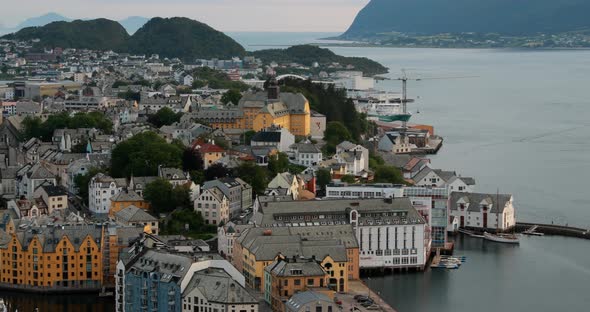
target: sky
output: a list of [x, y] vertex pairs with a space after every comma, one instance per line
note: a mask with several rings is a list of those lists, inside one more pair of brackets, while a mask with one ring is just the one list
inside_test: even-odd
[[12, 27], [28, 18], [42, 15], [50, 12], [54, 12], [70, 18], [90, 18], [103, 17], [111, 19], [123, 19], [129, 16], [162, 17], [183, 16], [198, 20], [222, 31], [271, 31], [294, 32], [344, 32], [352, 22], [359, 10], [367, 4], [370, 0], [17, 0], [0, 0], [0, 23], [6, 27]]

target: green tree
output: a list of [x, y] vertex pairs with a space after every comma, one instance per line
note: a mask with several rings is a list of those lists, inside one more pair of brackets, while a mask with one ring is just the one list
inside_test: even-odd
[[321, 189], [325, 189], [325, 186], [331, 182], [332, 181], [332, 177], [329, 169], [325, 168], [320, 168], [316, 173], [317, 184], [320, 190]]
[[352, 137], [348, 129], [340, 122], [336, 121], [332, 121], [327, 124], [326, 129], [324, 135], [324, 140], [327, 142], [325, 147], [328, 154], [332, 154], [335, 153], [336, 147], [337, 145], [346, 140], [351, 141]]
[[252, 138], [256, 133], [256, 131], [252, 130], [250, 130], [244, 133], [244, 143], [249, 146], [251, 144], [251, 140]]
[[177, 210], [173, 212], [165, 223], [163, 223], [161, 233], [167, 235], [186, 235], [193, 238], [207, 239], [211, 238], [216, 231], [216, 225], [206, 225], [202, 216], [191, 209], [184, 209], [182, 210]]
[[131, 138], [116, 145], [112, 152], [111, 161], [111, 175], [115, 177], [128, 177], [132, 174], [136, 176], [152, 176], [157, 174], [157, 170], [159, 165], [178, 168], [182, 167], [182, 160], [183, 148], [176, 144], [169, 144], [162, 138], [153, 132], [150, 131], [137, 134]]
[[224, 93], [221, 98], [221, 102], [224, 104], [232, 103], [234, 104], [238, 104], [238, 103], [242, 97], [242, 95], [239, 90], [235, 89], [231, 89]]
[[404, 180], [402, 172], [397, 168], [393, 166], [387, 165], [380, 165], [375, 170], [374, 182], [385, 183], [406, 184], [406, 181]]
[[135, 101], [139, 102], [141, 99], [140, 93], [138, 92], [134, 92], [130, 90], [129, 90], [125, 92], [121, 92], [117, 94], [117, 97], [128, 101]]
[[173, 186], [167, 180], [162, 178], [159, 178], [154, 181], [150, 183], [145, 186], [144, 195], [144, 199], [150, 202], [151, 206], [151, 211], [155, 214], [172, 211], [177, 208], [175, 207], [176, 202], [173, 198]]
[[190, 148], [185, 148], [183, 152], [182, 160], [183, 168], [184, 171], [192, 172], [193, 171], [202, 171], [203, 169], [203, 161], [202, 157], [200, 153]]
[[343, 182], [352, 184], [357, 182], [355, 176], [351, 175], [343, 175], [340, 180]]
[[281, 152], [275, 155], [270, 156], [269, 158], [268, 165], [268, 169], [273, 177], [280, 173], [287, 172], [289, 169], [289, 165], [290, 163], [287, 154]]
[[176, 113], [171, 109], [167, 107], [163, 107], [154, 114], [148, 117], [148, 122], [152, 124], [156, 127], [159, 128], [165, 125], [170, 125], [174, 123], [179, 121], [182, 116], [182, 113]]
[[252, 186], [254, 192], [259, 195], [264, 193], [268, 184], [268, 174], [266, 170], [262, 167], [258, 166], [252, 162], [245, 162], [235, 169], [235, 176], [239, 177]]
[[223, 165], [218, 163], [217, 163], [210, 166], [206, 169], [204, 173], [205, 181], [207, 181], [214, 180], [219, 178], [226, 177], [232, 172]]
[[372, 169], [374, 169], [385, 164], [385, 162], [383, 158], [379, 155], [370, 154], [369, 159], [369, 167]]

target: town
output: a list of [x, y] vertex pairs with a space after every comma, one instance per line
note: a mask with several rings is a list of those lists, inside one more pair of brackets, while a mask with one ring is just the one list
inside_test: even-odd
[[116, 311], [225, 311], [230, 312], [285, 311], [393, 311], [360, 280], [363, 273], [376, 271], [391, 274], [428, 270], [433, 257], [454, 252], [450, 235], [461, 229], [476, 232], [509, 232], [517, 225], [513, 195], [479, 190], [474, 179], [447, 168], [437, 168], [427, 156], [438, 152], [444, 142], [431, 125], [411, 124], [405, 93], [375, 91], [374, 78], [351, 65], [315, 62], [311, 66], [278, 60], [268, 62], [252, 56], [228, 59], [197, 59], [189, 62], [152, 55], [135, 55], [105, 51], [54, 48], [34, 53], [33, 42], [2, 39], [0, 43], [0, 101], [2, 105], [0, 159], [1, 190], [0, 225], [0, 289], [45, 293], [91, 292], [100, 296], [113, 296]]

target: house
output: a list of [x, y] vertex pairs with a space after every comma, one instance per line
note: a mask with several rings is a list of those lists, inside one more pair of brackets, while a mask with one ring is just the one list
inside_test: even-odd
[[233, 247], [235, 239], [239, 237], [244, 230], [254, 226], [249, 224], [236, 224], [230, 221], [222, 226], [218, 227], [217, 231], [218, 237], [218, 246], [217, 248], [220, 255], [226, 259], [231, 262], [233, 254]]
[[64, 188], [48, 184], [46, 185], [42, 185], [35, 190], [34, 194], [34, 198], [40, 198], [44, 203], [47, 208], [48, 214], [52, 214], [56, 210], [64, 210], [68, 208], [68, 196], [67, 192]]
[[164, 167], [160, 165], [158, 168], [158, 177], [165, 179], [173, 185], [173, 186], [184, 185], [191, 182], [190, 176], [188, 172], [184, 172], [180, 169], [176, 168], [170, 168]]
[[194, 202], [194, 208], [195, 212], [200, 213], [204, 219], [206, 224], [213, 224], [215, 225], [227, 222], [230, 216], [229, 209], [229, 200], [218, 187], [213, 187], [208, 189], [203, 190], [199, 197]]
[[317, 165], [322, 161], [323, 155], [320, 149], [316, 145], [309, 143], [299, 143], [291, 145], [292, 158], [291, 161], [299, 165], [308, 167]]
[[159, 220], [148, 213], [143, 209], [137, 207], [133, 205], [130, 205], [114, 214], [114, 219], [117, 223], [128, 226], [144, 226], [144, 230], [149, 233], [156, 235], [158, 235], [159, 231]]
[[[458, 192], [452, 192], [450, 196], [450, 217], [458, 221], [458, 227], [463, 228], [493, 231], [506, 231], [512, 229], [516, 224], [515, 209], [513, 205], [513, 196], [509, 194], [491, 194]], [[452, 231], [457, 229], [448, 229]]]
[[118, 181], [113, 178], [102, 173], [99, 173], [91, 179], [88, 187], [89, 201], [88, 207], [91, 213], [105, 214], [109, 213], [111, 206], [111, 198], [120, 192], [126, 185]]
[[16, 197], [17, 187], [17, 172], [20, 168], [12, 166], [14, 167], [0, 168], [1, 188], [1, 193], [0, 195], [4, 198], [9, 199], [13, 199]]
[[470, 193], [475, 191], [475, 185], [476, 183], [474, 178], [468, 177], [454, 176], [447, 182], [447, 186], [449, 193], [454, 192], [466, 192]]
[[70, 152], [74, 146], [81, 144], [86, 144], [89, 138], [90, 137], [98, 132], [96, 129], [86, 128], [79, 128], [77, 129], [58, 129], [54, 130], [52, 138], [52, 142], [58, 146], [60, 151], [66, 151]]
[[33, 199], [34, 191], [40, 186], [44, 184], [47, 185], [48, 183], [52, 185], [57, 185], [57, 181], [55, 177], [44, 165], [40, 163], [34, 164], [27, 164], [17, 171], [16, 176], [17, 196], [23, 196], [31, 201]]
[[112, 197], [110, 199], [111, 204], [110, 208], [108, 212], [109, 216], [113, 216], [118, 212], [130, 206], [134, 206], [141, 209], [148, 210], [150, 206], [149, 202], [143, 199], [144, 198], [136, 193], [136, 192], [125, 187], [117, 193]]
[[297, 200], [299, 197], [299, 191], [301, 187], [297, 178], [297, 176], [287, 172], [277, 174], [268, 184], [265, 193], [268, 195], [276, 195], [274, 196], [283, 195], [290, 195]]
[[229, 199], [229, 218], [233, 218], [239, 216], [243, 211], [252, 206], [252, 187], [240, 178], [234, 178], [226, 177], [218, 179], [204, 182], [202, 189], [204, 190], [212, 188], [217, 188]]
[[193, 85], [194, 79], [191, 75], [186, 75], [185, 77], [184, 75], [183, 81], [183, 85], [188, 86], [189, 86], [189, 87]]
[[333, 158], [339, 163], [346, 164], [346, 174], [358, 176], [366, 175], [369, 169], [369, 151], [365, 147], [346, 141], [345, 141], [336, 146], [336, 152]]
[[409, 180], [414, 178], [420, 171], [430, 164], [430, 160], [425, 158], [416, 157], [412, 157], [411, 159], [404, 164], [401, 168], [404, 178]]
[[280, 152], [288, 152], [291, 145], [295, 143], [295, 136], [290, 133], [288, 129], [272, 125], [271, 127], [263, 129], [258, 132], [253, 136], [252, 136], [250, 145], [254, 147], [263, 146], [267, 146], [274, 147]]
[[294, 294], [285, 304], [285, 312], [307, 312], [311, 311], [320, 312], [333, 312], [339, 310], [339, 306], [335, 303], [333, 298], [331, 298], [325, 294], [319, 292], [311, 291], [305, 291]]
[[419, 173], [417, 173], [413, 179], [416, 186], [446, 187], [448, 182], [452, 180], [453, 177], [456, 177], [456, 173], [453, 171], [446, 171], [438, 169], [433, 169], [426, 165]]
[[203, 165], [204, 169], [206, 169], [213, 164], [226, 155], [226, 151], [222, 148], [218, 146], [213, 143], [208, 143], [200, 141], [202, 140], [197, 140], [193, 145], [193, 150], [199, 152], [203, 160]]
[[413, 147], [411, 143], [410, 145], [409, 137], [403, 133], [397, 132], [388, 132], [383, 136], [382, 136], [378, 143], [378, 149], [381, 151], [388, 152], [396, 154], [406, 154], [411, 153]]

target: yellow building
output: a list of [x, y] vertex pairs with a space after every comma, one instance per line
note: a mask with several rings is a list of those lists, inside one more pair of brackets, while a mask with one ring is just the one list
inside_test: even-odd
[[128, 207], [134, 206], [141, 209], [148, 210], [150, 207], [149, 202], [146, 201], [139, 195], [133, 190], [124, 189], [110, 199], [111, 205], [109, 212], [109, 216], [113, 217], [116, 213]]
[[309, 102], [302, 93], [280, 93], [278, 85], [270, 85], [267, 93], [263, 92], [248, 93], [244, 94], [237, 106], [231, 106], [224, 109], [201, 109], [196, 113], [197, 119], [204, 121], [209, 123], [211, 127], [221, 129], [236, 129], [260, 131], [273, 125], [277, 125], [287, 129], [294, 135], [299, 136], [309, 136], [311, 133], [311, 112]]
[[[283, 235], [284, 233], [273, 234], [273, 231], [281, 232], [286, 231], [280, 228], [274, 229], [251, 228], [245, 231], [234, 243], [234, 253], [235, 265], [243, 274], [249, 287], [259, 290], [265, 290], [264, 271], [266, 267], [279, 258], [290, 258], [298, 256], [317, 260], [329, 275], [327, 286], [332, 287], [336, 290], [346, 292], [348, 288], [349, 272], [349, 260], [346, 247], [339, 239], [326, 239], [310, 240], [304, 239], [299, 235]], [[235, 258], [238, 254], [240, 259]]]

